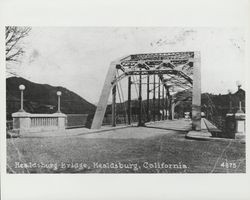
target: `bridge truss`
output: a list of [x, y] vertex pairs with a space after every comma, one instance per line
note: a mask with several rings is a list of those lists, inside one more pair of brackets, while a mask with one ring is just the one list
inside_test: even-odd
[[[128, 93], [127, 106], [128, 124], [132, 123], [130, 118], [131, 114], [130, 112], [131, 100], [131, 86], [132, 84], [131, 77], [135, 76], [138, 77], [138, 91], [139, 89], [138, 100], [139, 109], [138, 118], [138, 126], [142, 126], [145, 124], [142, 120], [142, 77], [147, 77], [147, 88], [146, 93], [147, 99], [146, 118], [148, 122], [150, 120], [149, 113], [149, 93], [153, 91], [153, 106], [155, 106], [156, 88], [158, 86], [158, 97], [160, 97], [160, 93], [162, 93], [162, 97], [165, 98], [165, 106], [169, 114], [168, 119], [173, 119], [174, 97], [176, 92], [191, 90], [192, 92], [192, 124], [194, 130], [200, 130], [200, 123], [201, 117], [200, 113], [201, 95], [200, 55], [200, 52], [169, 52], [167, 53], [134, 54], [116, 60], [111, 62], [103, 87], [91, 127], [93, 129], [97, 129], [101, 128], [102, 123], [108, 103], [109, 96], [112, 90], [112, 126], [116, 125], [115, 119], [116, 111], [115, 113], [116, 105], [116, 93], [119, 82], [125, 78], [128, 78]], [[150, 91], [150, 85], [153, 85], [153, 89]], [[153, 120], [155, 117], [155, 113], [153, 113]], [[164, 112], [163, 113], [163, 119], [165, 119]], [[122, 73], [117, 73], [118, 70]]]

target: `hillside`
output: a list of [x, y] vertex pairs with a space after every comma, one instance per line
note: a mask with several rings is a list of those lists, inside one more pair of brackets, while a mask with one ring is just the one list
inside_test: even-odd
[[[232, 104], [232, 112], [235, 113], [239, 108], [239, 101], [241, 101], [242, 109], [245, 113], [245, 92], [242, 88], [231, 94], [231, 98], [229, 94], [221, 94], [201, 93], [201, 111], [205, 113], [207, 118], [215, 123], [217, 123], [220, 117], [223, 121], [226, 115], [229, 111], [230, 97]], [[175, 102], [181, 101], [175, 108], [176, 117], [183, 117], [185, 112], [191, 112], [192, 108], [192, 93], [190, 90], [182, 91], [175, 94]], [[138, 113], [138, 100], [131, 100], [131, 112], [134, 114]], [[124, 103], [117, 103], [117, 113], [123, 114], [124, 110]], [[156, 112], [158, 112], [158, 99], [156, 99], [155, 104]], [[111, 113], [111, 105], [108, 105], [106, 113]], [[153, 102], [151, 98], [149, 104], [151, 110], [153, 107]], [[143, 100], [143, 108], [146, 109], [146, 100]], [[125, 103], [125, 107], [127, 106], [127, 100]], [[142, 114], [145, 114], [144, 110]]]
[[6, 95], [7, 115], [7, 119], [11, 119], [11, 113], [16, 112], [20, 109], [20, 94], [19, 85], [21, 84], [25, 85], [26, 88], [24, 92], [24, 108], [26, 112], [35, 113], [53, 113], [57, 111], [57, 98], [56, 91], [62, 91], [61, 102], [61, 112], [68, 114], [80, 114], [84, 113], [93, 114], [95, 111], [95, 106], [81, 97], [75, 93], [65, 88], [61, 87], [56, 87], [46, 84], [40, 84], [29, 81], [23, 78], [11, 77], [6, 79]]
[[217, 115], [224, 116], [228, 113], [229, 109], [230, 101], [231, 98], [232, 106], [232, 112], [235, 113], [239, 110], [239, 102], [241, 101], [242, 110], [245, 112], [245, 91], [242, 89], [240, 89], [234, 93], [230, 94], [232, 95], [226, 94], [221, 94], [217, 95], [213, 94], [205, 93], [202, 94], [202, 100], [201, 98], [202, 104], [202, 110], [207, 113], [211, 112], [212, 111], [211, 115]]
[[[57, 111], [57, 97], [56, 93], [59, 89], [62, 93], [61, 100], [61, 112], [68, 114], [77, 114], [88, 113], [90, 118], [93, 117], [96, 107], [75, 93], [62, 87], [55, 87], [45, 84], [40, 84], [34, 83], [22, 78], [12, 77], [7, 79], [6, 80], [6, 89], [7, 119], [11, 119], [11, 113], [18, 111], [20, 108], [20, 96], [19, 85], [22, 84], [26, 86], [24, 94], [24, 108], [27, 112], [34, 113], [53, 113]], [[215, 123], [218, 127], [222, 127], [224, 122], [226, 113], [229, 111], [229, 94], [216, 95], [216, 94], [203, 93], [201, 97], [201, 110], [206, 113], [206, 117], [211, 121]], [[184, 112], [191, 111], [191, 98], [192, 93], [189, 91], [182, 91], [175, 95], [176, 101], [180, 100], [181, 102], [175, 107], [176, 118], [184, 116]], [[243, 111], [245, 111], [245, 90], [240, 89], [231, 95], [232, 107], [233, 112], [236, 112], [239, 108], [239, 101], [241, 101]], [[123, 104], [117, 102], [116, 109], [117, 107], [117, 114], [124, 114], [127, 105], [127, 101]], [[131, 114], [138, 114], [138, 100], [131, 100]], [[145, 98], [143, 101], [143, 114], [145, 114], [146, 104]], [[111, 114], [111, 105], [108, 105], [106, 112], [107, 114]], [[158, 111], [158, 101], [156, 98], [156, 114]], [[150, 99], [150, 107], [152, 110], [153, 104], [152, 99]]]

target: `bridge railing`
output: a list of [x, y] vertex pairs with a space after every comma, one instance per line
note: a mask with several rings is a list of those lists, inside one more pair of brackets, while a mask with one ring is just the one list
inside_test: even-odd
[[8, 130], [12, 130], [13, 128], [13, 120], [7, 120], [6, 123], [6, 128], [7, 132]]
[[12, 130], [20, 134], [27, 132], [37, 132], [55, 130], [62, 130], [68, 128], [74, 128], [85, 127], [87, 122], [88, 116], [88, 114], [65, 114], [61, 113], [45, 114], [33, 114], [25, 112], [18, 112], [12, 114], [13, 120], [6, 121], [6, 125], [7, 131], [11, 131]]
[[39, 114], [34, 114], [30, 116], [30, 120], [31, 120], [30, 126], [31, 128], [44, 127], [57, 127], [58, 125], [58, 117], [56, 116], [47, 115], [41, 114], [43, 115]]
[[56, 130], [64, 130], [66, 126], [66, 120], [67, 116], [66, 115], [62, 113], [44, 114], [35, 114], [24, 112], [17, 112], [12, 114], [13, 122], [13, 131], [19, 133], [17, 134], [21, 134], [29, 132], [38, 132]]

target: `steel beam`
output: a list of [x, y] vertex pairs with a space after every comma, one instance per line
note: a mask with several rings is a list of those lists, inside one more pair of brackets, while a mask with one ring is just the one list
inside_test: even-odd
[[168, 114], [167, 116], [168, 110], [168, 92], [166, 88], [166, 97], [165, 102], [166, 100], [164, 109], [166, 110], [166, 114], [165, 119], [168, 119]]
[[160, 84], [161, 86], [161, 81], [159, 77], [158, 79], [158, 86], [159, 84], [158, 91], [158, 100], [157, 105], [158, 103], [158, 110], [157, 108], [158, 112], [158, 121], [162, 120], [161, 119], [160, 108], [160, 104], [161, 96], [160, 98], [161, 92], [160, 94], [161, 90], [160, 92], [161, 89]]
[[165, 118], [165, 114], [164, 112], [165, 106], [165, 100], [164, 96], [165, 94], [164, 87], [162, 87], [162, 120], [166, 119]]
[[172, 120], [172, 97], [170, 94], [168, 99], [169, 101], [168, 100], [169, 104], [168, 109], [169, 115], [169, 119]]
[[116, 125], [116, 85], [115, 85], [112, 90], [112, 126], [115, 127]]
[[[192, 113], [192, 124], [194, 130], [200, 130], [200, 97], [201, 93], [200, 80], [200, 56], [199, 52], [168, 52], [170, 53], [142, 54], [130, 55], [117, 60], [111, 63], [110, 67], [107, 74], [95, 114], [91, 128], [93, 129], [97, 129], [101, 127], [102, 123], [105, 113], [110, 93], [117, 83], [123, 78], [127, 76], [137, 75], [141, 77], [141, 76], [148, 75], [146, 76], [154, 75], [153, 92], [153, 104], [152, 108], [153, 118], [155, 120], [156, 108], [155, 101], [156, 90], [155, 75], [162, 76], [165, 74], [169, 76], [173, 76], [183, 81], [179, 84], [186, 84], [189, 86], [193, 86]], [[171, 97], [169, 93], [168, 86], [164, 85], [167, 93], [166, 98], [166, 102], [165, 106], [168, 108], [170, 117], [171, 119]], [[185, 64], [188, 67], [193, 68], [193, 74], [183, 72], [182, 70], [177, 70], [175, 67], [181, 64]], [[116, 69], [122, 70], [123, 72], [120, 76], [115, 79], [115, 75]], [[140, 98], [138, 99], [141, 103], [140, 113], [142, 114], [142, 98], [141, 100], [142, 95], [140, 94]], [[142, 88], [142, 83], [140, 79], [139, 88]], [[148, 94], [148, 88], [150, 83], [147, 83], [147, 96]], [[158, 98], [158, 103], [162, 102], [160, 98]], [[113, 91], [112, 93], [113, 95], [112, 99], [115, 100]], [[140, 117], [142, 123], [142, 115]], [[160, 94], [160, 87], [158, 92]], [[164, 94], [163, 96], [163, 102], [164, 100]], [[171, 66], [169, 67], [168, 62]], [[162, 95], [164, 92], [162, 90]], [[150, 109], [148, 107], [147, 111]], [[131, 95], [130, 100], [131, 102]], [[159, 105], [158, 108], [159, 111]]]
[[149, 110], [149, 100], [150, 88], [149, 87], [150, 77], [151, 76], [147, 75], [147, 107], [146, 105], [147, 109], [146, 111], [147, 113], [147, 121], [149, 122], [150, 121]]
[[155, 86], [156, 82], [155, 78], [156, 80], [155, 76], [156, 78], [156, 76], [154, 74], [153, 79], [153, 121], [155, 121], [155, 97], [156, 93], [155, 95], [156, 84]]
[[131, 122], [131, 78], [129, 75], [128, 80], [128, 98], [127, 107], [128, 119], [128, 123], [130, 126]]
[[105, 114], [106, 109], [110, 93], [113, 86], [112, 83], [114, 81], [116, 72], [116, 62], [112, 62], [107, 73], [105, 81], [103, 87], [96, 110], [93, 120], [92, 124], [91, 129], [100, 129], [102, 124], [103, 119]]
[[167, 74], [176, 75], [180, 76], [186, 80], [188, 84], [192, 84], [193, 82], [192, 78], [191, 78], [183, 72], [179, 70], [171, 69], [156, 69], [152, 70], [133, 70], [122, 73], [121, 75], [114, 80], [112, 84], [117, 84], [115, 83], [123, 79], [124, 77], [132, 75], [154, 75], [152, 74], [162, 75]]
[[139, 109], [138, 122], [138, 126], [142, 126], [143, 125], [142, 120], [142, 83], [141, 85], [142, 81], [142, 76], [140, 73], [139, 78], [139, 98], [138, 96]]

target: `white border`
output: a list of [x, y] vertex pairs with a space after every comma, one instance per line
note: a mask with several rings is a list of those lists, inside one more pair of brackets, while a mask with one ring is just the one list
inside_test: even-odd
[[[0, 109], [1, 115], [1, 122], [0, 126], [1, 136], [1, 196], [3, 200], [19, 199], [31, 200], [38, 199], [156, 199], [228, 199], [243, 199], [250, 198], [250, 194], [248, 186], [250, 186], [248, 144], [247, 147], [247, 174], [168, 174], [126, 175], [122, 174], [116, 175], [101, 174], [59, 175], [7, 175], [5, 170], [6, 162], [5, 115], [5, 90], [4, 25], [52, 26], [186, 26], [191, 26], [230, 27], [234, 26], [241, 27], [247, 27], [249, 17], [249, 1], [245, 0], [177, 0], [173, 1], [153, 0], [72, 0], [68, 1], [58, 0], [2, 0], [0, 4], [1, 46], [1, 63], [0, 67], [1, 71], [1, 81], [0, 85], [1, 93]], [[249, 38], [250, 34], [248, 25], [248, 50], [246, 55], [249, 55]], [[249, 69], [246, 67], [246, 81], [249, 76]], [[249, 57], [247, 57], [246, 66], [249, 66]], [[250, 99], [247, 92], [247, 100]], [[247, 116], [247, 124], [249, 124], [249, 120]], [[247, 136], [247, 145], [249, 142]], [[247, 133], [249, 128], [247, 125]]]

